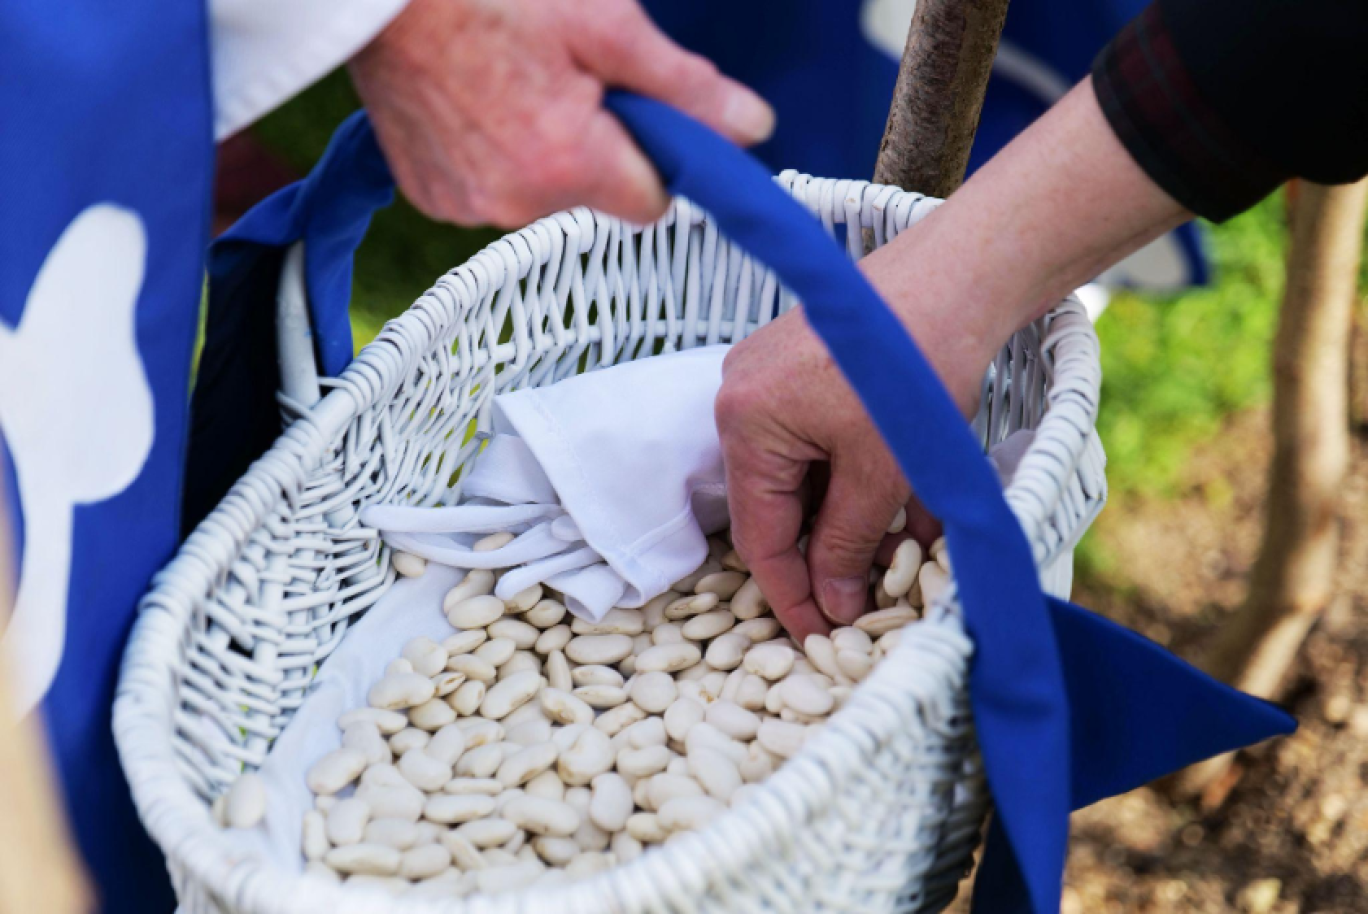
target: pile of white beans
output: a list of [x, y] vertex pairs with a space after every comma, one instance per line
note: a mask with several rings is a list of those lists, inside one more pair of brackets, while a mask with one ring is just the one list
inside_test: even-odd
[[[614, 608], [597, 624], [575, 618], [550, 594], [535, 586], [506, 602], [492, 596], [498, 573], [475, 569], [445, 596], [443, 610], [456, 632], [442, 641], [413, 638], [368, 692], [368, 705], [341, 715], [342, 747], [323, 756], [305, 775], [316, 802], [301, 824], [306, 870], [326, 878], [426, 894], [488, 893], [578, 878], [628, 860], [740, 803], [820, 727], [948, 582], [947, 556], [938, 540], [926, 562], [915, 540], [900, 544], [889, 567], [870, 574], [876, 610], [828, 636], [811, 635], [801, 649], [784, 634], [739, 556], [717, 537], [703, 566], [641, 609]], [[218, 805], [221, 822], [237, 827], [255, 826], [264, 810], [264, 791], [250, 774], [240, 779]], [[395, 553], [395, 570], [412, 577], [424, 573], [422, 559]], [[498, 548], [511, 537], [499, 533], [476, 544], [477, 549]]]

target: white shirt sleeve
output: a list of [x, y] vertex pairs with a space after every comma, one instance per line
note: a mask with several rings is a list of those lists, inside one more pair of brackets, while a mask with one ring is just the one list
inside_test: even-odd
[[341, 64], [378, 34], [402, 9], [408, 0], [209, 0], [211, 66], [215, 138], [221, 140], [252, 123]]

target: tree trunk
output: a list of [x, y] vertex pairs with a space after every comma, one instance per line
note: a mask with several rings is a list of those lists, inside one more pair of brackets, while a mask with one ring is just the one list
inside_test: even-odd
[[946, 197], [962, 183], [1009, 0], [917, 0], [874, 173], [874, 181], [937, 197]]
[[[0, 811], [0, 913], [41, 912], [45, 914], [81, 914], [92, 909], [91, 899], [77, 860], [68, 842], [63, 812], [56, 796], [36, 714], [16, 721], [10, 702], [9, 671], [0, 662]], [[0, 632], [11, 614], [15, 583], [11, 562], [11, 546], [3, 487], [0, 483]]]
[[[1252, 571], [1246, 604], [1220, 633], [1207, 668], [1213, 675], [1259, 697], [1275, 698], [1307, 634], [1331, 600], [1338, 553], [1338, 504], [1349, 455], [1348, 363], [1351, 322], [1362, 245], [1367, 181], [1353, 185], [1329, 187], [1303, 182], [1292, 212], [1292, 232], [1285, 291], [1274, 348], [1273, 455], [1265, 504], [1265, 529], [1260, 551]], [[1180, 792], [1193, 794], [1215, 784], [1230, 767], [1228, 755], [1192, 769], [1180, 781]]]

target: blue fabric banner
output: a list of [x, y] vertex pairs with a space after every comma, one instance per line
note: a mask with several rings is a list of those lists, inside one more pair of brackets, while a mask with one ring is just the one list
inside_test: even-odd
[[16, 610], [2, 638], [22, 709], [40, 706], [74, 834], [105, 912], [169, 913], [175, 906], [164, 862], [137, 819], [113, 744], [110, 715], [119, 663], [138, 599], [176, 547], [189, 374], [208, 228], [213, 157], [206, 16], [203, 3], [155, 0], [118, 4], [90, 0], [12, 0], [0, 5], [0, 433], [7, 454], [6, 494], [20, 532]]

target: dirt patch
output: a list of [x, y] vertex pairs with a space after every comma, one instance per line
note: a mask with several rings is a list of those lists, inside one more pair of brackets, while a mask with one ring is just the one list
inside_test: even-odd
[[[1368, 911], [1368, 697], [1368, 493], [1368, 446], [1358, 441], [1344, 492], [1344, 525], [1339, 598], [1325, 620], [1311, 634], [1290, 681], [1286, 703], [1302, 724], [1296, 735], [1242, 755], [1243, 775], [1219, 809], [1205, 811], [1148, 788], [1098, 804], [1075, 815], [1063, 914], [1129, 914], [1246, 912], [1250, 914], [1321, 914]], [[1262, 495], [1269, 451], [1266, 412], [1237, 416], [1218, 439], [1195, 455], [1177, 500], [1114, 499], [1095, 531], [1112, 560], [1108, 567], [1085, 574], [1075, 587], [1075, 600], [1140, 631], [1198, 663], [1223, 620], [1240, 606], [1262, 527]]]

